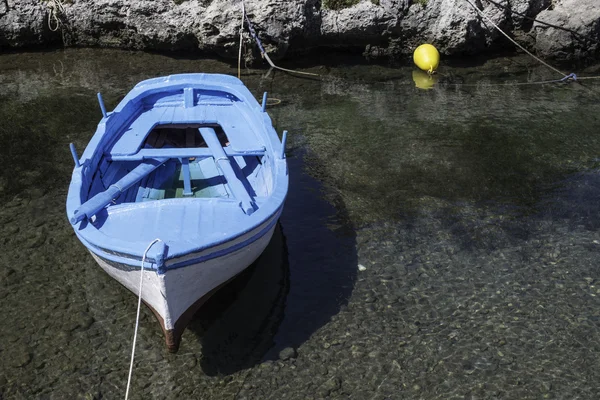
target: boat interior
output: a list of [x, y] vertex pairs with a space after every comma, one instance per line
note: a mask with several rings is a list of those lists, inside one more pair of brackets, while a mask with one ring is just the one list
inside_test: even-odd
[[276, 164], [268, 135], [264, 130], [261, 114], [257, 115], [245, 102], [228, 93], [186, 87], [154, 94], [119, 105], [99, 126], [95, 152], [87, 160], [88, 168], [82, 168], [81, 203], [69, 218], [73, 226], [80, 221], [89, 221], [97, 230], [86, 229], [85, 223], [79, 226], [89, 243], [103, 243], [105, 248], [122, 249], [125, 242], [145, 243], [159, 236], [169, 247], [169, 257], [175, 257], [202, 246], [220, 242], [263, 223], [264, 214], [254, 213], [269, 204], [274, 192]]
[[[234, 138], [230, 138], [219, 124], [166, 124], [156, 126], [149, 132], [138, 151], [133, 156], [115, 157], [108, 154], [103, 157], [92, 181], [88, 198], [106, 190], [112, 185], [124, 179], [134, 170], [144, 166], [144, 153], [150, 156], [154, 155], [163, 162], [113, 200], [114, 205], [120, 204], [153, 201], [174, 198], [199, 198], [236, 199], [248, 197], [251, 203], [269, 195], [269, 179], [265, 177], [264, 156], [264, 149], [246, 149], [242, 151], [234, 150]], [[219, 162], [225, 162], [230, 166], [232, 174], [226, 174]], [[168, 159], [161, 158], [161, 155], [168, 155]], [[174, 157], [178, 151], [182, 157]], [[218, 159], [224, 155], [227, 160]]]

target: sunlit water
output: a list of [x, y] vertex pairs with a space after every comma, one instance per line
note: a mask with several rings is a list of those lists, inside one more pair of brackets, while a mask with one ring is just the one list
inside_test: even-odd
[[[130, 398], [238, 398], [469, 399], [597, 398], [600, 388], [600, 281], [598, 271], [600, 191], [600, 80], [574, 84], [521, 84], [557, 78], [521, 59], [498, 59], [475, 68], [445, 68], [432, 90], [415, 89], [411, 68], [367, 65], [344, 60], [305, 69], [322, 77], [296, 77], [273, 71], [243, 69], [242, 80], [259, 99], [264, 91], [282, 102], [268, 109], [277, 131], [289, 130], [290, 190], [281, 226], [263, 257], [204, 307], [186, 331], [178, 354], [167, 353], [158, 323], [147, 309], [143, 309]], [[221, 62], [106, 50], [72, 50], [0, 56], [0, 297], [3, 319], [0, 334], [0, 398], [107, 399], [124, 397], [135, 318], [136, 298], [98, 268], [74, 235], [65, 215], [65, 199], [73, 163], [67, 146], [72, 141], [81, 153], [101, 116], [94, 94], [101, 91], [110, 110], [140, 79], [181, 72], [217, 72], [236, 75], [236, 67]]]

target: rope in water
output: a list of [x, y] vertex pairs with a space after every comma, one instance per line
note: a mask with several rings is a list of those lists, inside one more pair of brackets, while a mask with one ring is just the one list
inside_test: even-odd
[[268, 98], [267, 101], [267, 106], [273, 106], [278, 105], [282, 103], [282, 100], [277, 98]]
[[[279, 70], [291, 73], [307, 75], [312, 76], [320, 76], [319, 74], [307, 72], [293, 70], [280, 67], [274, 64], [268, 55], [256, 33], [250, 20], [247, 15], [245, 11], [244, 0], [241, 1], [242, 6], [242, 10], [243, 18], [246, 22], [248, 26], [249, 31], [253, 39], [256, 41], [262, 56], [268, 62], [271, 67]], [[240, 37], [240, 53], [239, 55], [238, 66], [241, 62], [241, 44], [242, 40]], [[239, 75], [239, 69], [238, 72]]]
[[142, 295], [143, 279], [144, 266], [147, 254], [150, 249], [153, 245], [162, 240], [158, 238], [155, 239], [149, 244], [144, 253], [142, 259], [140, 271], [140, 279], [138, 296], [138, 300], [136, 320], [133, 341], [131, 358], [128, 379], [125, 397], [125, 400], [129, 399], [128, 398], [132, 375], [135, 352], [136, 342], [139, 323]]
[[50, 9], [48, 16], [48, 27], [50, 31], [55, 32], [61, 27], [62, 23], [59, 17], [59, 15], [64, 13], [64, 0], [48, 0], [47, 5]]
[[485, 19], [493, 26], [502, 34], [518, 47], [536, 60], [550, 69], [554, 71], [563, 76], [563, 79], [566, 80], [573, 77], [576, 81], [576, 75], [572, 74], [568, 75], [547, 63], [530, 52], [518, 43], [513, 39], [506, 33], [486, 15], [470, 0], [465, 0], [474, 8], [481, 17]]

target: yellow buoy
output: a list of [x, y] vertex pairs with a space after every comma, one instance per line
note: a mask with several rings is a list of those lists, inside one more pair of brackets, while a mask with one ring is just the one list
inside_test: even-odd
[[426, 72], [419, 70], [412, 70], [412, 77], [416, 87], [420, 89], [425, 89], [425, 90], [433, 88], [433, 87], [437, 81], [437, 76], [429, 74]]
[[438, 68], [440, 56], [438, 51], [433, 45], [429, 44], [423, 44], [416, 48], [413, 55], [414, 62], [421, 70], [426, 71], [431, 74]]

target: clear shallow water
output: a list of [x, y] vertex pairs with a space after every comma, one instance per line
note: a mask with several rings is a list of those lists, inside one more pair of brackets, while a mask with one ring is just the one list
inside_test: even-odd
[[[262, 259], [209, 302], [184, 335], [179, 354], [166, 353], [159, 327], [148, 310], [143, 309], [131, 398], [404, 398], [408, 399], [487, 398], [596, 398], [600, 387], [597, 360], [600, 349], [600, 284], [598, 274], [600, 181], [598, 177], [600, 86], [589, 81], [579, 85], [504, 85], [556, 78], [517, 59], [498, 59], [475, 68], [445, 68], [434, 90], [415, 89], [411, 69], [357, 64], [343, 60], [308, 70], [325, 75], [320, 79], [300, 78], [273, 72], [246, 70], [242, 79], [258, 98], [264, 90], [283, 102], [268, 109], [278, 131], [289, 130], [290, 191], [279, 232]], [[67, 143], [74, 142], [81, 153], [101, 115], [94, 94], [101, 91], [110, 110], [137, 81], [158, 75], [198, 71], [236, 74], [236, 67], [216, 61], [180, 59], [143, 53], [96, 50], [54, 51], [0, 56], [0, 215], [0, 297], [6, 323], [0, 329], [0, 389], [4, 398], [116, 398], [124, 396], [137, 299], [100, 270], [74, 236], [63, 211], [72, 165]]]

